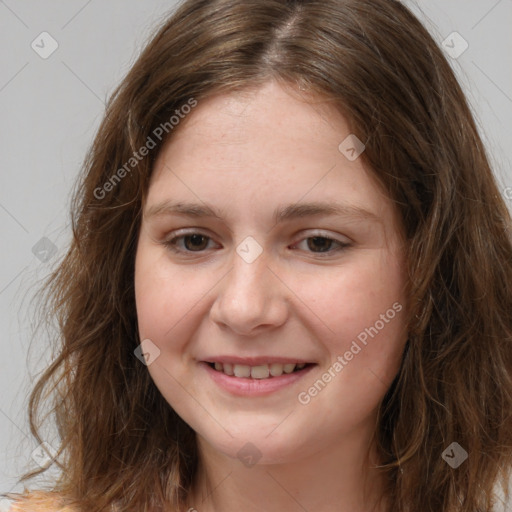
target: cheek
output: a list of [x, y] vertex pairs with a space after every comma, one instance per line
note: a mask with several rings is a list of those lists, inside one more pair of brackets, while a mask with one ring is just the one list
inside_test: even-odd
[[301, 277], [298, 289], [301, 297], [311, 310], [319, 316], [330, 330], [340, 335], [357, 335], [360, 330], [373, 324], [397, 301], [404, 305], [404, 267], [399, 260], [389, 258], [385, 251], [381, 254], [363, 254], [348, 261], [346, 265], [342, 265], [321, 275], [317, 273]]
[[[135, 267], [135, 295], [139, 337], [141, 341], [148, 339], [158, 348], [158, 358], [147, 368], [155, 380], [154, 372], [158, 373], [165, 370], [174, 374], [179, 359], [171, 355], [180, 352], [179, 339], [176, 334], [180, 326], [180, 319], [186, 316], [186, 301], [175, 282], [171, 285], [174, 276], [163, 273], [157, 262], [151, 260], [151, 254], [140, 251], [137, 256]], [[157, 377], [157, 383], [166, 380], [170, 377], [163, 374]], [[178, 341], [178, 343], [164, 343], [170, 339]]]
[[194, 278], [194, 272], [190, 269], [177, 268], [170, 265], [164, 253], [149, 245], [148, 241], [140, 240], [135, 265], [135, 296], [138, 322], [141, 339], [146, 338], [154, 339], [157, 345], [162, 343], [169, 336], [175, 337], [174, 333], [186, 320], [187, 316], [200, 306], [201, 300], [210, 286], [204, 279], [200, 282]]
[[193, 280], [188, 279], [186, 272], [173, 270], [166, 260], [164, 255], [146, 240], [139, 240], [135, 264], [135, 294], [139, 336], [141, 341], [148, 339], [158, 348], [158, 354], [148, 366], [148, 370], [154, 382], [168, 402], [179, 408], [181, 403], [186, 405], [187, 397], [179, 383], [183, 380], [182, 352], [186, 337], [184, 332], [191, 328], [189, 321], [198, 302], [204, 294], [204, 289], [195, 289]]
[[385, 280], [373, 273], [362, 272], [345, 278], [339, 286], [331, 286], [330, 293], [325, 295], [319, 309], [328, 315], [330, 334], [321, 339], [330, 357], [319, 374], [305, 383], [297, 400], [308, 409], [311, 418], [331, 425], [333, 432], [340, 428], [350, 430], [369, 417], [376, 409], [391, 385], [399, 369], [403, 350], [407, 339], [404, 298], [398, 278], [400, 274], [394, 275], [390, 273]]
[[401, 356], [407, 337], [405, 322], [405, 278], [403, 261], [384, 250], [379, 253], [374, 252], [365, 254], [344, 266], [340, 266], [338, 272], [326, 274], [324, 279], [303, 280], [301, 292], [306, 302], [328, 328], [324, 329], [322, 339], [330, 358], [331, 364], [340, 355], [343, 359], [343, 375], [352, 382], [382, 381], [386, 386], [390, 385], [399, 367]]

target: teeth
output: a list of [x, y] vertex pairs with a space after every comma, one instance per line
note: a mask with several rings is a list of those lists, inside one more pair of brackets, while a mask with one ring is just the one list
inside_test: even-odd
[[[223, 365], [220, 362], [220, 366], [223, 367], [223, 370], [225, 374], [232, 376], [234, 375], [233, 365], [228, 363], [226, 363]], [[222, 372], [222, 368], [221, 369]]]
[[242, 365], [235, 364], [233, 367], [234, 375], [237, 377], [246, 377], [244, 378], [250, 377], [251, 373], [251, 367], [246, 365]]
[[275, 377], [282, 375], [283, 371], [283, 364], [277, 363], [272, 363], [270, 366], [270, 374]]
[[288, 363], [290, 364], [285, 364], [283, 367], [284, 372], [288, 374], [293, 372], [293, 369], [294, 371], [296, 365], [293, 363]]
[[268, 378], [269, 376], [269, 367], [267, 363], [263, 365], [251, 367], [250, 373], [252, 378], [255, 379], [261, 379]]
[[302, 370], [306, 365], [306, 363], [294, 364], [296, 363], [289, 363], [285, 364], [277, 363], [266, 364], [255, 366], [224, 363], [217, 362], [214, 364], [215, 370], [222, 372], [230, 376], [234, 376], [242, 378], [265, 379], [271, 376], [276, 377], [280, 376], [284, 373], [289, 374], [296, 370]]

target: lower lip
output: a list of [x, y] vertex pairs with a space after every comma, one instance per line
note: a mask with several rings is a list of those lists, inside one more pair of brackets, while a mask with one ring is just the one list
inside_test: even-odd
[[243, 378], [228, 375], [214, 369], [208, 363], [202, 362], [200, 364], [207, 372], [214, 381], [222, 388], [233, 394], [240, 396], [260, 396], [269, 394], [291, 385], [297, 382], [312, 370], [315, 365], [307, 365], [304, 369], [288, 374], [283, 374], [280, 376], [263, 379]]

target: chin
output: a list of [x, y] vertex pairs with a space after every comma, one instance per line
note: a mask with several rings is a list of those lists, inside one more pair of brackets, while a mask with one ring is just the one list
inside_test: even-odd
[[251, 467], [255, 464], [262, 465], [271, 465], [293, 463], [309, 455], [309, 450], [314, 451], [311, 443], [306, 441], [303, 435], [288, 433], [283, 428], [279, 434], [275, 431], [271, 433], [273, 428], [264, 428], [260, 425], [253, 423], [250, 428], [246, 425], [240, 425], [237, 429], [241, 433], [235, 434], [231, 428], [232, 437], [225, 432], [220, 436], [204, 435], [198, 432], [198, 437], [202, 438], [201, 442], [209, 444], [209, 448], [228, 457], [239, 461], [247, 467]]

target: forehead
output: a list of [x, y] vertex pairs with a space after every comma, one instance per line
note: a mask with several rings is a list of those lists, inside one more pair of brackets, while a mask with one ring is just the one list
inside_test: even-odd
[[292, 93], [273, 81], [258, 89], [214, 96], [199, 102], [195, 109], [182, 121], [160, 152], [155, 164], [147, 202], [149, 206], [168, 201], [204, 202], [239, 216], [254, 215], [259, 211], [266, 211], [269, 218], [275, 215], [276, 207], [298, 202], [340, 201], [353, 207], [368, 210], [384, 220], [393, 215], [391, 203], [361, 159], [350, 160], [340, 148], [340, 144], [353, 136], [345, 118], [321, 99]]
[[[314, 141], [316, 145], [323, 143], [326, 149], [338, 145], [340, 134], [350, 132], [346, 119], [332, 106], [328, 105], [325, 99], [315, 94], [302, 92], [290, 86], [283, 86], [274, 81], [269, 81], [260, 87], [228, 93], [218, 94], [199, 101], [194, 110], [182, 120], [172, 136], [171, 143], [180, 141], [181, 146], [188, 143], [197, 150], [196, 139], [201, 139], [202, 144], [217, 145], [230, 145], [266, 142], [267, 148], [282, 144], [285, 138], [301, 149], [300, 143]], [[279, 138], [274, 137], [276, 133], [280, 134]]]

